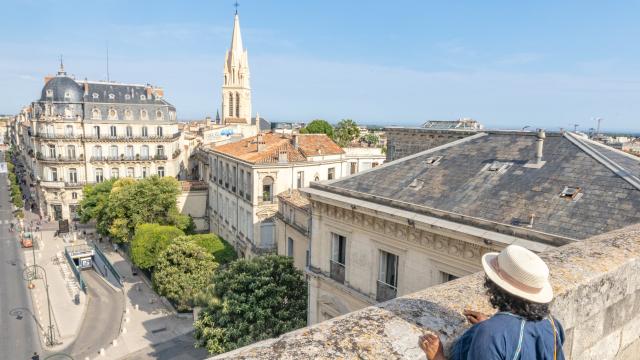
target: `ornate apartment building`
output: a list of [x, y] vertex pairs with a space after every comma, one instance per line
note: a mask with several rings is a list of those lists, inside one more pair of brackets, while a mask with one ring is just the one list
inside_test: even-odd
[[98, 183], [110, 178], [126, 177], [141, 178], [153, 175], [164, 176], [177, 176], [185, 168], [180, 146], [181, 134], [178, 128], [175, 108], [163, 98], [163, 89], [147, 85], [89, 81], [85, 80], [79, 81], [67, 75], [62, 64], [56, 76], [46, 78], [41, 97], [18, 115], [14, 124], [14, 139], [29, 173], [29, 179], [43, 215], [56, 219], [74, 219], [81, 198], [84, 184]]

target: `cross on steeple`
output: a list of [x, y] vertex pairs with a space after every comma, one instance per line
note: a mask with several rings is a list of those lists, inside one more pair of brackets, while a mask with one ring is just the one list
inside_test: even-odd
[[235, 9], [235, 13], [236, 15], [238, 14], [238, 10], [239, 4], [237, 0], [236, 0], [234, 4]]
[[64, 56], [60, 55], [59, 60], [60, 61], [60, 65], [58, 73], [59, 75], [63, 75], [65, 74], [63, 61], [63, 57]]

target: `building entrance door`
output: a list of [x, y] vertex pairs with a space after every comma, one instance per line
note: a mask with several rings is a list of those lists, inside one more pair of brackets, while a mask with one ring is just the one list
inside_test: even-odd
[[61, 220], [62, 220], [62, 205], [52, 205], [54, 214], [54, 220], [58, 221]]

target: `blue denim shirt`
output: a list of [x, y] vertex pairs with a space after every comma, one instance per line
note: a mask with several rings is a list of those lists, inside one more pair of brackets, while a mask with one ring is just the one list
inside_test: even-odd
[[[461, 336], [454, 345], [450, 359], [455, 360], [482, 360], [495, 359], [512, 360], [517, 350], [520, 334], [522, 318], [509, 313], [498, 313], [489, 319], [474, 325]], [[554, 348], [554, 336], [551, 322], [548, 318], [538, 321], [526, 321], [523, 330], [523, 337], [519, 360], [553, 360]], [[554, 318], [556, 330], [556, 360], [564, 360], [562, 348], [565, 338], [564, 331], [561, 324]]]

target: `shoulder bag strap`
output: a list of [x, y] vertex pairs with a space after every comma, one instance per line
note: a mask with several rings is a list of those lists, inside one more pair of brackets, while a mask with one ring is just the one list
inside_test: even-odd
[[520, 326], [520, 330], [519, 339], [515, 354], [514, 355], [512, 360], [516, 360], [519, 358], [522, 347], [523, 339], [524, 328], [526, 321], [527, 320], [522, 319], [521, 322]]
[[549, 315], [549, 319], [551, 323], [553, 331], [554, 341], [554, 348], [553, 359], [556, 360], [557, 354], [557, 342], [555, 321], [551, 315]]

